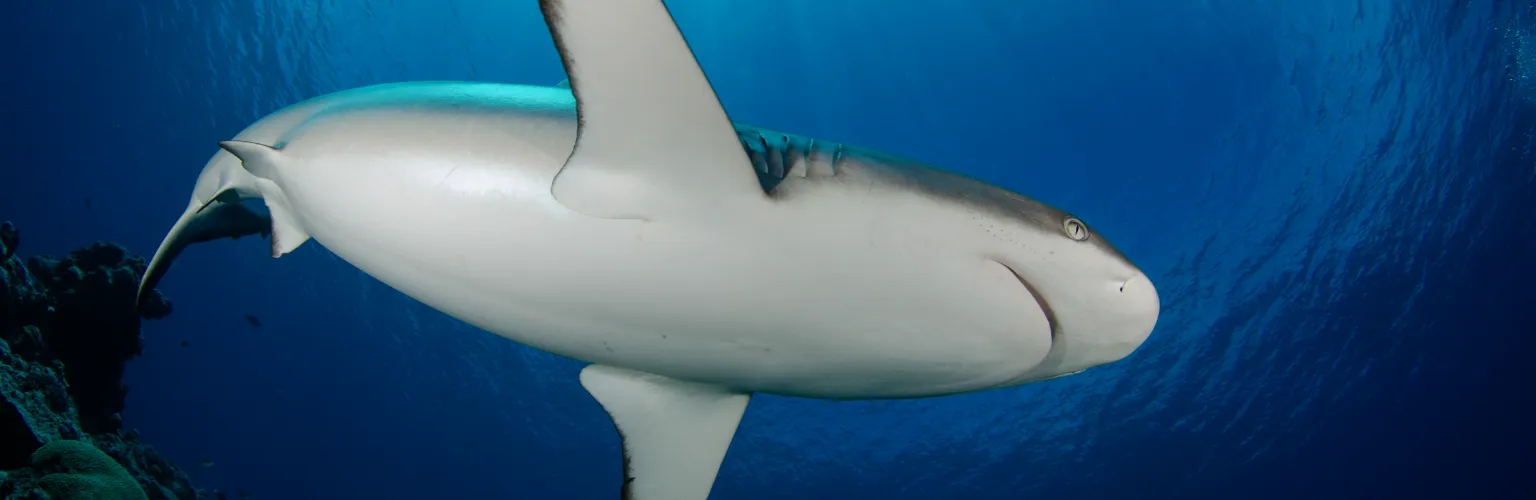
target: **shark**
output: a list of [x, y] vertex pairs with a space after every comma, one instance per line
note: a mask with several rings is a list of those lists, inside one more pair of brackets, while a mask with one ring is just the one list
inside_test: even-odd
[[579, 383], [612, 419], [623, 451], [620, 498], [635, 500], [705, 500], [753, 394], [837, 400], [927, 398], [1020, 386], [1119, 361], [1138, 349], [1153, 332], [1161, 307], [1152, 280], [1097, 230], [1069, 212], [984, 181], [892, 154], [733, 122], [662, 0], [539, 0], [538, 4], [568, 79], [557, 86], [441, 81], [373, 85], [319, 96], [273, 112], [219, 145], [194, 184], [190, 202], [165, 237], [140, 282], [141, 297], [162, 281], [176, 256], [192, 243], [257, 234], [269, 240], [271, 257], [282, 257], [311, 239], [379, 281], [447, 315], [518, 343], [583, 362]]

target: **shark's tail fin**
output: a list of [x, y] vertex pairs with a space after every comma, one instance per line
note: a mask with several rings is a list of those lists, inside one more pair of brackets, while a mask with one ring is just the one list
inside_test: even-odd
[[[271, 237], [271, 255], [277, 257], [289, 253], [309, 239], [309, 235], [294, 218], [286, 196], [274, 181], [285, 160], [280, 150], [254, 143], [239, 141], [226, 141], [219, 144], [239, 162], [223, 161], [217, 157], [206, 167], [194, 190], [193, 201], [167, 234], [147, 268], [138, 289], [137, 303], [142, 304], [145, 297], [165, 275], [175, 258], [189, 245], [224, 238], [235, 238], [255, 234]], [[240, 201], [259, 197], [264, 200], [268, 214], [261, 214], [243, 205]]]
[[165, 275], [174, 260], [188, 245], [227, 237], [234, 239], [253, 234], [260, 234], [263, 238], [270, 234], [271, 221], [267, 215], [256, 212], [228, 196], [225, 200], [215, 199], [204, 205], [190, 207], [175, 224], [163, 240], [148, 266], [138, 288], [136, 304], [142, 304], [145, 297]]

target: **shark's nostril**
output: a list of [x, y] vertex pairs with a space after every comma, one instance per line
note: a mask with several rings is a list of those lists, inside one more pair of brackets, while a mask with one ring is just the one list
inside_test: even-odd
[[1132, 294], [1137, 292], [1137, 287], [1140, 286], [1141, 282], [1146, 281], [1150, 284], [1150, 282], [1144, 274], [1139, 274], [1121, 282], [1118, 287], [1118, 291], [1123, 294], [1127, 293], [1128, 288]]
[[1155, 310], [1159, 307], [1159, 303], [1157, 293], [1155, 288], [1148, 277], [1143, 274], [1140, 274], [1127, 280], [1120, 285], [1120, 289], [1122, 296], [1137, 303], [1143, 303], [1147, 304], [1147, 308]]

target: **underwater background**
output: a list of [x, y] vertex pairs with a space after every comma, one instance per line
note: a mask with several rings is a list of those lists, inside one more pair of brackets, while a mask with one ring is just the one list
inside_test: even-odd
[[[1155, 280], [1165, 308], [1151, 340], [1122, 362], [1039, 384], [938, 399], [832, 402], [758, 395], [750, 405], [712, 493], [715, 499], [1536, 498], [1535, 326], [1536, 155], [1536, 11], [1531, 3], [1493, 0], [669, 0], [668, 4], [733, 119], [769, 128], [880, 149], [985, 179], [1074, 212], [1108, 236]], [[159, 288], [173, 306], [169, 316], [142, 321], [142, 353], [127, 364], [120, 431], [106, 409], [79, 400], [81, 424], [114, 433], [96, 441], [122, 463], [127, 453], [102, 442], [148, 444], [186, 474], [136, 462], [128, 468], [244, 498], [615, 498], [620, 484], [618, 439], [606, 415], [575, 381], [580, 364], [476, 330], [396, 293], [312, 243], [276, 261], [259, 238], [202, 243], [183, 254]], [[9, 241], [7, 286], [57, 278], [47, 265], [21, 262], [110, 240], [132, 255], [150, 256], [185, 205], [198, 172], [222, 141], [266, 114], [303, 99], [360, 85], [411, 80], [475, 80], [552, 85], [565, 77], [534, 0], [81, 0], [8, 3], [0, 22], [0, 216], [20, 231]], [[40, 331], [57, 352], [135, 342], [133, 325], [37, 328], [7, 312], [4, 340]], [[36, 442], [0, 432], [0, 465], [22, 467]], [[10, 376], [32, 363], [15, 354], [0, 383], [42, 379]], [[24, 384], [0, 391], [13, 404], [42, 389]], [[59, 306], [49, 313], [95, 319], [96, 309]], [[120, 291], [111, 291], [102, 312], [122, 315]]]

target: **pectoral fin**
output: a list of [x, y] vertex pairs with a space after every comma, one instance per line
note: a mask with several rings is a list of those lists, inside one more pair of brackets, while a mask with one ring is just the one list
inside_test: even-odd
[[610, 415], [620, 436], [624, 457], [624, 479], [620, 497], [625, 500], [706, 500], [718, 471], [751, 395], [710, 385], [681, 381], [661, 376], [600, 365], [591, 365], [582, 370], [579, 381]]
[[717, 96], [661, 0], [543, 0], [539, 1], [577, 102], [578, 136], [574, 149], [552, 186], [553, 197], [572, 210], [597, 217], [649, 219], [675, 217], [709, 217], [768, 200]]

